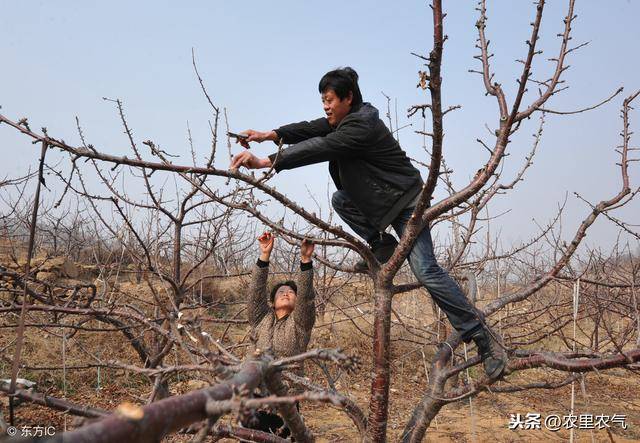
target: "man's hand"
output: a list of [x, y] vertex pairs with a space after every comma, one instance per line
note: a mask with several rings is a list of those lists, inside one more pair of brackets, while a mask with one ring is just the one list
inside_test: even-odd
[[310, 240], [306, 239], [304, 239], [301, 244], [300, 250], [301, 256], [301, 262], [306, 263], [307, 263], [311, 262], [311, 258], [313, 254], [314, 250], [314, 245]]
[[261, 254], [260, 255], [260, 260], [264, 262], [268, 262], [274, 245], [274, 240], [275, 238], [273, 234], [269, 232], [264, 232], [258, 239]]
[[259, 158], [255, 156], [255, 155], [248, 151], [243, 151], [233, 157], [231, 162], [230, 169], [233, 170], [237, 170], [240, 166], [244, 166], [250, 169], [255, 169], [268, 168], [272, 166], [271, 160], [267, 157], [268, 158]]
[[241, 134], [249, 136], [245, 139], [237, 139], [236, 142], [240, 144], [248, 150], [249, 146], [248, 142], [254, 141], [260, 143], [267, 140], [273, 141], [277, 141], [278, 137], [276, 132], [272, 130], [273, 131], [261, 132], [250, 129], [245, 131], [241, 132]]

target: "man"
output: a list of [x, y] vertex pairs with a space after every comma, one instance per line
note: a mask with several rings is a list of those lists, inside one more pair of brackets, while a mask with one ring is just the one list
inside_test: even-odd
[[[337, 189], [332, 198], [332, 205], [340, 217], [360, 236], [368, 242], [377, 260], [381, 263], [387, 262], [397, 246], [396, 238], [384, 231], [390, 225], [401, 236], [417, 202], [423, 183], [420, 173], [412, 164], [378, 114], [378, 110], [369, 103], [363, 103], [356, 72], [349, 67], [328, 72], [320, 79], [319, 88], [326, 117], [287, 125], [271, 131], [263, 132], [248, 130], [243, 133], [249, 137], [239, 142], [248, 148], [248, 142], [277, 141], [293, 145], [265, 158], [258, 158], [249, 151], [242, 152], [232, 159], [231, 168], [242, 166], [252, 169], [273, 168], [278, 172], [320, 162], [329, 161], [329, 170]], [[425, 227], [414, 244], [409, 256], [410, 267], [417, 278], [426, 288], [465, 342], [475, 341], [482, 358], [486, 374], [492, 378], [500, 377], [506, 365], [507, 357], [498, 337], [481, 319], [458, 285], [436, 262], [429, 226]], [[356, 266], [361, 270], [366, 270], [366, 263], [360, 261]]]
[[[265, 231], [258, 239], [260, 250], [260, 255], [252, 271], [248, 309], [248, 318], [251, 329], [251, 340], [254, 350], [270, 351], [277, 357], [289, 357], [305, 352], [307, 348], [315, 321], [315, 293], [313, 287], [313, 270], [311, 258], [314, 250], [314, 244], [305, 240], [301, 246], [300, 272], [297, 285], [295, 281], [283, 281], [275, 284], [267, 297], [267, 282], [270, 256], [274, 245], [274, 235]], [[284, 438], [288, 437], [290, 432], [282, 419], [274, 411], [261, 409], [243, 417], [241, 421], [243, 426], [276, 434]], [[303, 367], [293, 371], [300, 376], [304, 375]]]

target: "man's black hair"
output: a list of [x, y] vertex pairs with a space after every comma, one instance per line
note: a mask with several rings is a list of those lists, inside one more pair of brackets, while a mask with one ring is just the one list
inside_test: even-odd
[[350, 92], [353, 94], [352, 99], [352, 106], [361, 104], [363, 100], [358, 83], [358, 75], [356, 71], [350, 67], [344, 67], [326, 73], [321, 79], [319, 83], [319, 92], [323, 93], [329, 90], [333, 90], [338, 97], [342, 100], [348, 97]]
[[271, 303], [274, 303], [276, 293], [279, 288], [283, 286], [289, 286], [296, 294], [297, 296], [297, 286], [295, 282], [290, 280], [289, 281], [285, 281], [275, 284], [271, 291], [270, 295], [270, 299]]

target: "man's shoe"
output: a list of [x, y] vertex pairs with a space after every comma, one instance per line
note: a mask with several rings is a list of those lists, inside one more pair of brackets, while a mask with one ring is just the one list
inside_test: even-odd
[[507, 363], [507, 355], [499, 340], [501, 341], [501, 337], [487, 327], [487, 329], [483, 328], [471, 337], [477, 346], [479, 355], [481, 356], [486, 375], [492, 379], [497, 378], [503, 373]]
[[[398, 243], [396, 239], [390, 234], [384, 233], [381, 237], [377, 237], [370, 242], [371, 249], [378, 262], [382, 264], [387, 262], [393, 254]], [[367, 272], [369, 268], [365, 260], [359, 260], [355, 266], [355, 270], [359, 272]]]

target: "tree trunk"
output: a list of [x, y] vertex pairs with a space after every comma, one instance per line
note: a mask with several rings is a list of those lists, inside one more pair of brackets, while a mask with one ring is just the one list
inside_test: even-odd
[[390, 325], [392, 293], [388, 286], [382, 286], [376, 281], [374, 288], [375, 298], [375, 308], [373, 348], [374, 364], [371, 388], [371, 394], [368, 426], [370, 439], [374, 442], [385, 442], [387, 426], [390, 379]]

